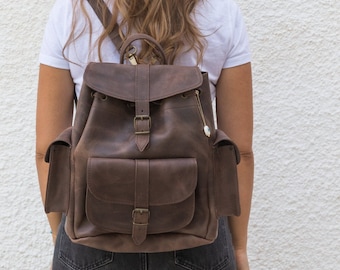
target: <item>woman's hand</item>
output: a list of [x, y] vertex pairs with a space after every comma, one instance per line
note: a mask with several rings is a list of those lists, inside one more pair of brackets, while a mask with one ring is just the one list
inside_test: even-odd
[[56, 241], [57, 235], [52, 232], [52, 239], [54, 246], [56, 243]]
[[248, 270], [250, 269], [249, 264], [248, 258], [246, 250], [235, 250], [235, 255], [237, 270]]

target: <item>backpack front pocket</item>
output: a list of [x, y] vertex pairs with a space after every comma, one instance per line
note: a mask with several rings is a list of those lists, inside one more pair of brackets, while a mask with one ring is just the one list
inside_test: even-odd
[[88, 162], [87, 177], [86, 213], [89, 221], [97, 227], [109, 232], [128, 234], [133, 234], [136, 229], [141, 230], [148, 234], [164, 233], [178, 230], [188, 225], [193, 218], [195, 210], [195, 191], [197, 183], [197, 163], [195, 158], [160, 159], [141, 159], [89, 158]]

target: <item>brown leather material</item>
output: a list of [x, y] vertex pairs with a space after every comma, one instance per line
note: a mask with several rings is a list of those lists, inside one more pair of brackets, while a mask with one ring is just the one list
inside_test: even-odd
[[[59, 158], [60, 166], [68, 165], [68, 175], [61, 183], [67, 182], [68, 191], [65, 191], [67, 210], [66, 232], [72, 241], [96, 248], [116, 252], [159, 252], [189, 248], [212, 243], [217, 235], [218, 217], [222, 215], [239, 215], [240, 211], [236, 165], [239, 161], [239, 154], [236, 146], [222, 131], [214, 129], [214, 123], [208, 76], [196, 67], [186, 67], [167, 65], [139, 65], [135, 66], [110, 63], [90, 63], [86, 69], [71, 138], [65, 145], [72, 144], [68, 163]], [[49, 179], [53, 184], [65, 172], [54, 170]], [[204, 122], [211, 130], [210, 138], [203, 132]]]
[[146, 159], [140, 160], [135, 160], [135, 185], [134, 189], [135, 193], [134, 208], [132, 212], [132, 227], [133, 225], [132, 233], [132, 237], [136, 245], [140, 245], [146, 239], [150, 213], [149, 206], [149, 185], [150, 175], [149, 166], [150, 160]]
[[[141, 219], [135, 223], [148, 225], [148, 233], [155, 234], [170, 232], [173, 230], [177, 230], [189, 224], [193, 217], [195, 208], [195, 189], [197, 185], [197, 165], [196, 160], [191, 158], [177, 159], [142, 160], [106, 158], [90, 158], [88, 165], [88, 186], [86, 202], [86, 211], [88, 215], [88, 219], [99, 228], [112, 232], [130, 234], [133, 227], [134, 218]], [[149, 215], [145, 215], [147, 211], [141, 214], [137, 209], [144, 209], [149, 211]], [[140, 221], [144, 218], [148, 218], [148, 222]], [[160, 177], [166, 169], [167, 174]], [[180, 208], [186, 211], [177, 211]], [[143, 177], [146, 173], [149, 177]], [[145, 168], [148, 163], [149, 169]], [[145, 184], [146, 180], [150, 183]], [[109, 216], [105, 213], [111, 213]]]
[[229, 138], [226, 134], [219, 130], [217, 130], [217, 134], [216, 139], [214, 144], [215, 148], [214, 157], [215, 172], [214, 179], [214, 191], [216, 211], [218, 217], [225, 216], [236, 215], [240, 215], [241, 211], [239, 201], [239, 197], [237, 177], [237, 170], [235, 170], [236, 166], [240, 160], [240, 156], [236, 146]]
[[135, 90], [135, 114], [134, 123], [136, 139], [136, 143], [138, 148], [141, 152], [145, 150], [149, 143], [150, 138], [150, 134], [151, 122], [149, 105], [150, 97], [150, 88], [149, 73], [150, 75], [149, 69], [150, 65], [138, 65], [136, 68], [136, 78], [135, 82], [136, 84], [134, 88]]
[[71, 171], [71, 136], [72, 128], [68, 128], [62, 133], [58, 137], [49, 147], [45, 156], [45, 161], [50, 163], [49, 172], [49, 180], [47, 184], [45, 204], [45, 213], [56, 212], [62, 212], [66, 213], [68, 209], [69, 203], [69, 199]]
[[[90, 88], [105, 95], [122, 100], [133, 102], [136, 102], [135, 92], [136, 82], [136, 66], [124, 65], [112, 63], [90, 63], [87, 67], [84, 76], [84, 83]], [[174, 95], [181, 94], [194, 89], [199, 89], [203, 82], [203, 78], [201, 72], [198, 67], [187, 68], [189, 67], [166, 65], [150, 65], [149, 81], [150, 85], [149, 101], [158, 101]]]

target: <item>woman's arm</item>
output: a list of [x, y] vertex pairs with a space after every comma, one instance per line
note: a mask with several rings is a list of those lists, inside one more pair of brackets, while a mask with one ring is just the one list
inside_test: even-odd
[[217, 111], [218, 127], [226, 133], [237, 145], [240, 151], [241, 157], [241, 161], [238, 167], [238, 171], [241, 211], [241, 216], [229, 218], [230, 229], [232, 234], [237, 266], [238, 270], [249, 269], [247, 254], [247, 238], [248, 224], [250, 212], [253, 186], [254, 166], [254, 161], [252, 149], [253, 123], [252, 85], [251, 63], [240, 66], [224, 69], [221, 74], [217, 86], [216, 101]]
[[[36, 120], [36, 163], [42, 199], [44, 204], [47, 183], [48, 169], [48, 164], [43, 160], [47, 149], [50, 144], [61, 132], [72, 124], [74, 88], [74, 85], [69, 70], [59, 69], [44, 65], [40, 65], [39, 76], [37, 101]], [[61, 213], [51, 213], [47, 215], [54, 241], [56, 236], [61, 217]]]

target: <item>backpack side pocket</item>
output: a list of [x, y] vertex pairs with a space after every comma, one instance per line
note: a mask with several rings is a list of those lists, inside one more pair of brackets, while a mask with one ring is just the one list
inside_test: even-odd
[[68, 209], [69, 203], [70, 184], [71, 176], [71, 139], [72, 127], [69, 127], [61, 133], [58, 137], [49, 147], [46, 153], [45, 157], [45, 161], [49, 163], [49, 170], [45, 202], [45, 213], [56, 212], [62, 212], [66, 213]]
[[237, 147], [229, 138], [225, 133], [220, 130], [216, 130], [217, 134], [216, 139], [214, 144], [215, 148], [214, 157], [214, 191], [216, 211], [218, 217], [225, 216], [240, 215], [240, 208], [239, 193], [237, 171], [237, 165], [240, 161], [240, 157], [239, 152]]

